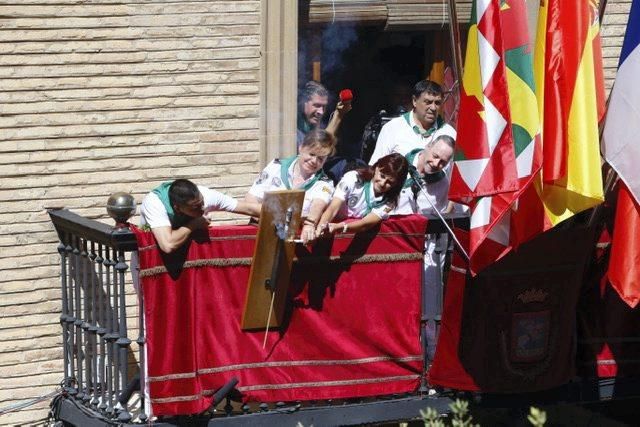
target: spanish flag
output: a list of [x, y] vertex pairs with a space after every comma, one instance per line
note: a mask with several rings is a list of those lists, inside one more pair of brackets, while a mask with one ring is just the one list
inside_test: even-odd
[[577, 213], [595, 206], [603, 201], [598, 124], [604, 113], [604, 96], [597, 1], [563, 0], [542, 0], [539, 12], [535, 58], [536, 91], [541, 117], [543, 153], [542, 187], [541, 195], [547, 219], [553, 226]]

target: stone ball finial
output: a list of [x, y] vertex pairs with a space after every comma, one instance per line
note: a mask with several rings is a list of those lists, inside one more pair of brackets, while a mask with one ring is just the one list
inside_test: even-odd
[[118, 192], [111, 195], [108, 200], [106, 209], [110, 217], [116, 221], [116, 227], [121, 227], [125, 226], [128, 219], [136, 213], [136, 203], [133, 196], [124, 192]]

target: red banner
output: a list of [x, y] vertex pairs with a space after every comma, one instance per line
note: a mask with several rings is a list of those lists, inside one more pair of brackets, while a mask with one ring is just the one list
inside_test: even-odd
[[[579, 342], [578, 353], [581, 369], [580, 375], [592, 378], [631, 377], [640, 375], [640, 342], [636, 339], [640, 328], [640, 311], [637, 306], [633, 309], [624, 298], [624, 294], [614, 288], [608, 275], [609, 261], [612, 255], [611, 238], [608, 227], [612, 225], [610, 221], [605, 221], [608, 225], [601, 233], [596, 247], [595, 256], [586, 275], [584, 289], [577, 312], [579, 330], [581, 338]], [[612, 211], [611, 207], [616, 205], [615, 201], [608, 199], [607, 208]], [[616, 213], [620, 212], [620, 199], [618, 199]], [[613, 212], [605, 212], [605, 217], [613, 216]], [[617, 223], [613, 230], [614, 235], [617, 230]]]
[[[430, 384], [462, 390], [496, 393], [519, 393], [545, 390], [565, 384], [575, 375], [575, 315], [586, 252], [582, 249], [593, 241], [592, 231], [585, 229], [572, 230], [555, 230], [544, 234], [521, 246], [517, 252], [508, 255], [475, 277], [470, 276], [466, 263], [460, 257], [454, 256], [448, 278], [441, 326], [435, 357], [429, 372]], [[464, 245], [469, 237], [468, 233], [455, 230]]]
[[207, 410], [213, 392], [234, 376], [239, 379], [238, 389], [246, 401], [286, 401], [345, 398], [407, 392], [415, 390], [419, 383], [422, 370], [422, 357], [419, 339], [421, 266], [426, 220], [416, 215], [383, 222], [379, 230], [355, 235], [337, 236], [334, 241], [319, 242], [313, 249], [297, 246], [289, 294], [290, 300], [284, 327], [268, 333], [266, 349], [262, 345], [265, 331], [241, 332], [240, 323], [257, 229], [252, 226], [213, 227], [204, 239], [195, 239], [180, 252], [169, 257], [160, 252], [151, 233], [136, 230], [139, 248], [141, 282], [144, 296], [147, 346], [147, 366], [151, 403], [155, 415], [193, 414]]

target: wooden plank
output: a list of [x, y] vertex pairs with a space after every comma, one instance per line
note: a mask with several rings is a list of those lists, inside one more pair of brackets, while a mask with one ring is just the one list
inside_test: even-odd
[[[280, 190], [266, 193], [262, 205], [259, 228], [250, 273], [241, 326], [243, 330], [258, 329], [266, 328], [268, 322], [269, 328], [277, 328], [282, 324], [295, 247], [295, 243], [291, 241], [279, 242], [275, 225], [284, 223], [287, 209], [292, 208], [292, 213], [287, 240], [291, 239], [300, 227], [301, 213], [304, 196], [304, 190]], [[267, 284], [271, 279], [279, 244], [281, 244], [281, 257], [277, 274], [273, 304], [273, 311], [269, 321], [269, 314], [273, 292]]]
[[321, 0], [311, 0], [309, 7], [309, 23], [352, 22], [375, 23], [384, 23], [387, 18], [387, 8], [385, 0], [361, 0], [343, 1]]

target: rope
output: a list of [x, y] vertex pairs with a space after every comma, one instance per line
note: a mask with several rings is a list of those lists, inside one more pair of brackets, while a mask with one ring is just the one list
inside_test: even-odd
[[[294, 258], [292, 263], [301, 265], [327, 263], [352, 264], [369, 263], [390, 262], [422, 260], [423, 255], [419, 252], [414, 252], [410, 253], [371, 254], [367, 255], [352, 255], [346, 254], [330, 256], [310, 256], [302, 258]], [[213, 258], [188, 261], [181, 265], [182, 269], [210, 266], [215, 267], [240, 266], [247, 266], [251, 265], [252, 258]], [[139, 277], [148, 277], [157, 275], [167, 273], [168, 269], [163, 265], [140, 270]]]
[[42, 401], [47, 400], [60, 393], [60, 390], [57, 390], [45, 395], [27, 401], [16, 404], [10, 405], [6, 407], [0, 409], [0, 416], [4, 415], [8, 413], [15, 412], [26, 408]]

